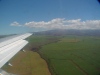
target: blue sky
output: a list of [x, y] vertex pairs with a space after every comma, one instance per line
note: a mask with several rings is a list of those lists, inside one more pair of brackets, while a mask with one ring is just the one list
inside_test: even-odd
[[97, 0], [0, 0], [0, 34], [8, 34], [21, 33], [37, 31], [53, 29], [61, 28], [66, 29], [99, 29], [100, 27], [100, 5]]

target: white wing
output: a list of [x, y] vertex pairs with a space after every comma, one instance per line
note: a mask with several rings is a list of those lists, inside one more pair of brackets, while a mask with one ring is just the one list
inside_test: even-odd
[[19, 51], [28, 43], [26, 40], [23, 40], [31, 35], [33, 34], [27, 33], [26, 34], [18, 35], [13, 36], [4, 38], [2, 39], [0, 39], [0, 68], [7, 62]]

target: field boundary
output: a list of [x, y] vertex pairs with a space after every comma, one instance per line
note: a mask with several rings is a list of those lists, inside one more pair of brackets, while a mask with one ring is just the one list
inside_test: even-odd
[[46, 58], [44, 54], [39, 51], [37, 52], [40, 56], [40, 57], [46, 61], [48, 68], [51, 74], [52, 75], [58, 75], [55, 71], [51, 64], [50, 63], [50, 59], [47, 58], [47, 56]]
[[71, 59], [70, 60], [72, 63], [73, 64], [82, 72], [86, 75], [87, 75], [89, 74], [85, 71], [76, 63]]

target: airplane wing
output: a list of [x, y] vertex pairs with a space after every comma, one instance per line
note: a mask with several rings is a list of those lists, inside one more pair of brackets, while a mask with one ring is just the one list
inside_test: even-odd
[[32, 35], [31, 33], [25, 33], [27, 34], [16, 35], [4, 38], [0, 39], [0, 68], [6, 63], [18, 52], [29, 42], [25, 40], [24, 39]]

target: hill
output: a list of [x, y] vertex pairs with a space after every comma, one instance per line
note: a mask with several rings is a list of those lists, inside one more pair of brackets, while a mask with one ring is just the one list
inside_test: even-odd
[[55, 29], [57, 30], [51, 30], [39, 32], [36, 32], [33, 34], [38, 35], [50, 35], [59, 36], [70, 35], [74, 35], [87, 36], [100, 36], [100, 30], [66, 30], [62, 29], [64, 30], [60, 29]]

